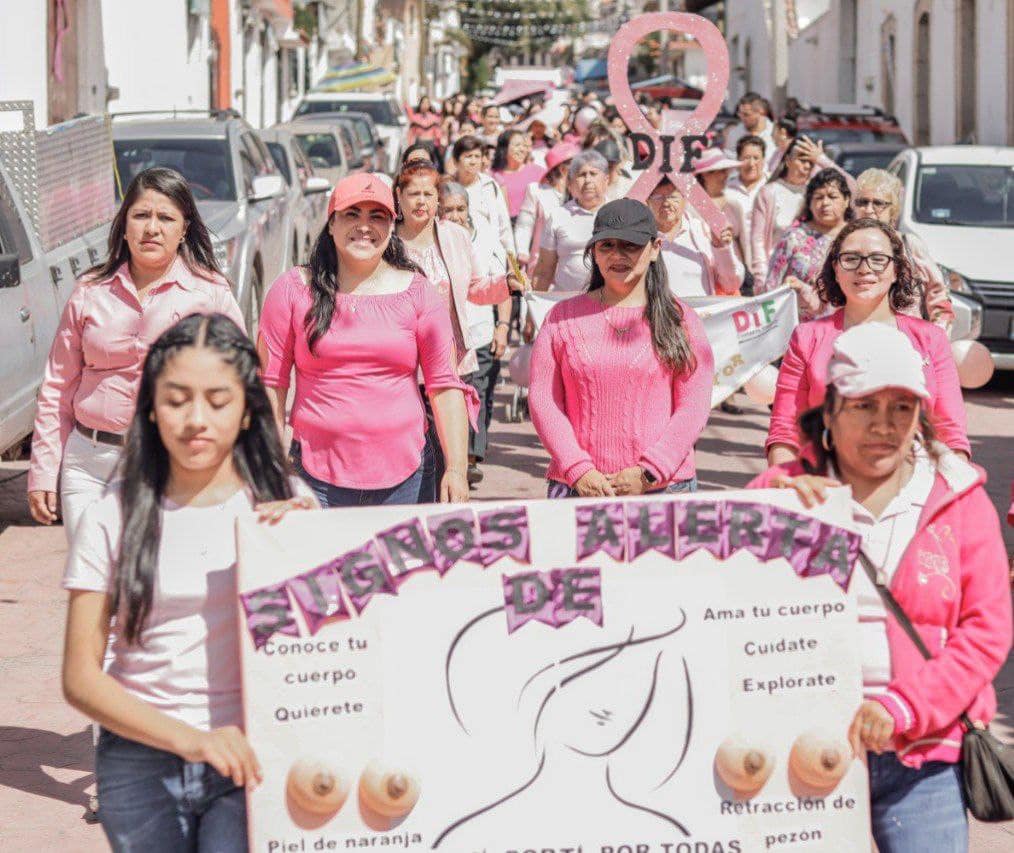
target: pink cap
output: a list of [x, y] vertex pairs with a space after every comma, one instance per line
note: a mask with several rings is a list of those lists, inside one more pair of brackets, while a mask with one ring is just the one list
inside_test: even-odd
[[579, 145], [569, 142], [559, 142], [550, 149], [546, 156], [546, 166], [547, 170], [551, 170], [557, 166], [574, 158], [581, 150]]
[[711, 148], [705, 150], [694, 162], [694, 166], [693, 170], [695, 174], [700, 174], [706, 172], [738, 168], [742, 165], [740, 161], [732, 159], [724, 151], [719, 148]]
[[392, 217], [397, 216], [391, 187], [372, 173], [357, 173], [342, 179], [336, 184], [330, 197], [327, 214], [329, 219], [333, 213], [364, 202], [373, 202], [380, 205], [390, 212]]
[[896, 328], [877, 322], [866, 322], [853, 327], [839, 336], [835, 342], [828, 368], [828, 381], [841, 396], [848, 398], [862, 397], [887, 388], [897, 388], [906, 390], [925, 400], [930, 396], [926, 386], [923, 359], [906, 335]]

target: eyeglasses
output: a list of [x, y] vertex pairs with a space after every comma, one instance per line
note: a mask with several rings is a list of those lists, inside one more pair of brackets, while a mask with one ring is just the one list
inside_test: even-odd
[[892, 203], [883, 200], [866, 198], [860, 198], [855, 200], [854, 204], [855, 208], [860, 209], [870, 208], [879, 213], [884, 211], [890, 207]]
[[894, 259], [892, 255], [881, 253], [874, 253], [867, 255], [851, 252], [838, 254], [836, 259], [841, 268], [848, 271], [857, 271], [865, 260], [870, 270], [874, 272], [883, 272]]

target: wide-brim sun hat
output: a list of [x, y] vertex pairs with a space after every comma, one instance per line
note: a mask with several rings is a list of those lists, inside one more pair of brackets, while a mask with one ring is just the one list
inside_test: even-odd
[[562, 164], [567, 162], [575, 157], [581, 150], [580, 146], [574, 143], [560, 142], [553, 146], [546, 154], [546, 169], [549, 171]]
[[733, 159], [726, 152], [719, 148], [711, 148], [704, 151], [694, 162], [693, 173], [698, 174], [715, 171], [736, 169], [743, 165], [741, 161]]
[[393, 217], [397, 215], [391, 187], [373, 173], [358, 173], [342, 179], [335, 186], [330, 197], [327, 214], [329, 218], [334, 212], [344, 210], [355, 205], [370, 202], [382, 205]]
[[853, 327], [841, 334], [835, 342], [828, 368], [828, 384], [833, 385], [840, 396], [847, 398], [858, 398], [889, 388], [905, 390], [924, 400], [930, 397], [926, 384], [923, 358], [906, 335], [895, 327], [876, 322], [866, 322]]

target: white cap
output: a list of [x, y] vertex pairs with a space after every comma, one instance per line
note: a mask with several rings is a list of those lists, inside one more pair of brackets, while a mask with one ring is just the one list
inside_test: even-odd
[[828, 368], [828, 384], [833, 385], [840, 395], [847, 398], [862, 397], [886, 388], [904, 389], [923, 399], [930, 397], [925, 380], [923, 359], [906, 335], [896, 328], [877, 322], [868, 322], [857, 325], [846, 331], [836, 339]]

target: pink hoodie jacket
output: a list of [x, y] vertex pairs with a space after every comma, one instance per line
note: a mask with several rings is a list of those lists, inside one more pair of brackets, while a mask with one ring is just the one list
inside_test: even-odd
[[[783, 444], [795, 449], [799, 447], [798, 419], [805, 411], [822, 403], [825, 396], [828, 366], [835, 341], [843, 331], [844, 309], [840, 309], [831, 315], [797, 326], [792, 335], [779, 372], [765, 452], [774, 444]], [[957, 370], [946, 333], [936, 325], [924, 320], [902, 314], [895, 314], [897, 326], [910, 340], [917, 351], [922, 354], [927, 388], [931, 396], [928, 413], [939, 440], [951, 449], [972, 454], [967, 435], [966, 416]]]
[[[984, 488], [985, 472], [951, 454], [945, 454], [916, 532], [903, 555], [889, 587], [934, 657], [927, 662], [892, 616], [888, 613], [887, 636], [893, 673], [887, 692], [876, 698], [895, 719], [895, 752], [903, 764], [917, 769], [926, 761], [958, 762], [963, 732], [958, 716], [965, 710], [974, 722], [989, 723], [998, 706], [992, 683], [1009, 653], [1012, 636], [1012, 613], [1006, 554], [997, 514]], [[800, 463], [770, 468], [749, 484], [748, 488], [768, 488], [776, 475], [797, 476], [806, 472]]]

